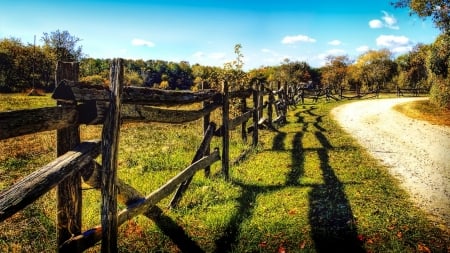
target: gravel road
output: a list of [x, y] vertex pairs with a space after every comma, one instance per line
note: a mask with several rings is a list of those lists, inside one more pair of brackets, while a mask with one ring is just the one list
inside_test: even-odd
[[450, 127], [432, 125], [424, 121], [412, 119], [392, 109], [397, 104], [426, 98], [395, 98], [393, 99], [381, 99], [360, 101], [339, 106], [332, 111], [333, 116], [345, 130], [357, 139], [361, 145], [367, 149], [375, 158], [379, 159], [388, 166], [391, 174], [401, 182], [402, 187], [409, 192], [413, 201], [436, 221], [445, 226], [447, 231], [450, 227]]

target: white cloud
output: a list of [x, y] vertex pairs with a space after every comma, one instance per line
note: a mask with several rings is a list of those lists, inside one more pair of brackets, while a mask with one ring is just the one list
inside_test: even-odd
[[374, 29], [377, 28], [382, 28], [383, 26], [383, 25], [382, 21], [378, 20], [379, 19], [375, 19], [370, 21], [369, 22], [369, 27]]
[[382, 12], [384, 16], [379, 19], [374, 19], [370, 21], [369, 22], [369, 27], [375, 29], [386, 27], [387, 28], [397, 30], [399, 29], [399, 26], [397, 26], [397, 19], [391, 14], [385, 11], [382, 11]]
[[346, 53], [346, 51], [341, 49], [330, 49], [332, 50], [327, 50], [328, 55], [335, 55], [333, 56], [345, 55]]
[[193, 57], [197, 59], [206, 59], [204, 58], [215, 60], [221, 60], [225, 58], [226, 54], [227, 53], [219, 52], [215, 52], [207, 54], [203, 52], [199, 51], [193, 54]]
[[135, 38], [135, 40], [134, 38], [131, 42], [131, 44], [134, 46], [142, 46], [153, 47], [156, 45], [153, 42]]
[[402, 46], [406, 46], [411, 44], [411, 41], [405, 36], [385, 35], [381, 35], [376, 39], [376, 43], [378, 46], [390, 48], [395, 47]]
[[343, 43], [339, 40], [333, 40], [327, 43], [330, 45], [337, 46], [342, 44]]
[[364, 45], [362, 46], [361, 46], [357, 48], [356, 49], [357, 52], [363, 53], [369, 51], [370, 48], [368, 47], [370, 46]]
[[413, 42], [407, 37], [405, 36], [385, 35], [380, 35], [376, 40], [376, 45], [382, 47], [387, 48], [392, 52], [397, 54], [399, 53], [403, 53], [407, 52], [411, 50], [413, 46]]
[[196, 58], [202, 58], [206, 55], [202, 52], [200, 51], [196, 52], [192, 55]]
[[226, 55], [226, 53], [220, 52], [216, 52], [209, 54], [208, 57], [209, 58], [213, 59], [218, 60], [224, 59]]
[[307, 42], [312, 43], [316, 42], [316, 40], [308, 36], [304, 35], [296, 35], [294, 36], [286, 36], [282, 39], [281, 43], [284, 44], [294, 44], [298, 42]]
[[400, 28], [396, 25], [397, 23], [397, 22], [396, 18], [392, 15], [391, 15], [385, 11], [383, 11], [384, 16], [381, 18], [384, 20], [385, 24], [385, 26], [391, 29], [399, 30], [398, 29]]

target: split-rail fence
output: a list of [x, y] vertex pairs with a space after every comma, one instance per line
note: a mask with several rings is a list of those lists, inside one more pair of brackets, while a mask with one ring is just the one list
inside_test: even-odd
[[[53, 107], [12, 111], [0, 112], [0, 140], [44, 131], [57, 130], [56, 159], [21, 179], [0, 192], [0, 223], [35, 201], [41, 196], [56, 187], [57, 217], [56, 223], [58, 252], [81, 252], [101, 241], [101, 252], [117, 252], [118, 226], [137, 215], [151, 215], [152, 208], [161, 200], [175, 192], [169, 206], [175, 207], [186, 190], [194, 174], [203, 168], [208, 176], [210, 165], [221, 160], [221, 171], [226, 180], [229, 176], [229, 131], [241, 126], [242, 130], [242, 138], [246, 140], [247, 134], [251, 133], [253, 146], [258, 145], [258, 130], [263, 126], [268, 129], [274, 123], [285, 122], [286, 112], [287, 89], [271, 90], [261, 84], [255, 84], [251, 89], [230, 91], [227, 82], [223, 82], [223, 91], [208, 89], [196, 91], [172, 91], [141, 87], [123, 86], [123, 59], [113, 59], [110, 70], [110, 87], [78, 83], [78, 75], [79, 67], [77, 62], [58, 62], [56, 74], [57, 86], [52, 95], [57, 105]], [[178, 124], [203, 119], [204, 135], [191, 164], [152, 193], [146, 196], [121, 180], [117, 177], [119, 136], [121, 122], [132, 121], [174, 123]], [[82, 203], [82, 181], [101, 191], [101, 224], [86, 231], [82, 231], [81, 207]], [[81, 142], [79, 126], [83, 124], [90, 125], [103, 125], [101, 139]], [[230, 119], [230, 99], [240, 99], [240, 116]], [[201, 110], [173, 110], [166, 107], [202, 103]], [[217, 109], [221, 109], [222, 121], [220, 126], [210, 120], [210, 113]], [[215, 148], [211, 153], [210, 146], [211, 140], [214, 136], [222, 138], [222, 150]], [[118, 211], [118, 200], [126, 205], [125, 209]], [[252, 100], [253, 107], [247, 107], [247, 99]], [[95, 160], [100, 154], [102, 158], [100, 165]], [[263, 109], [267, 110], [266, 117], [263, 117]], [[264, 96], [269, 98], [264, 103]], [[273, 120], [274, 111], [277, 116]], [[249, 121], [252, 125], [247, 127]]]

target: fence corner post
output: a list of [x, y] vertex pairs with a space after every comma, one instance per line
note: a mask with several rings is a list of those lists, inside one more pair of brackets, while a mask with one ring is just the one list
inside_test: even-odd
[[109, 109], [104, 122], [102, 133], [102, 167], [101, 184], [102, 204], [101, 209], [102, 240], [101, 251], [103, 253], [117, 252], [118, 227], [117, 204], [117, 196], [118, 192], [117, 185], [118, 149], [120, 126], [120, 119], [121, 97], [123, 86], [123, 76], [124, 72], [122, 59], [113, 59], [110, 70], [110, 100]]
[[[56, 224], [58, 252], [60, 253], [59, 246], [72, 237], [72, 235], [81, 233], [82, 223], [82, 214], [81, 216], [82, 206], [81, 177], [81, 173], [75, 173], [56, 186], [57, 218]], [[56, 136], [57, 142], [56, 152], [57, 156], [61, 156], [72, 149], [80, 143], [80, 134], [78, 125], [75, 125], [57, 130]], [[66, 62], [58, 61], [56, 66], [55, 81], [55, 85], [57, 85], [63, 80], [78, 81], [79, 66], [79, 62]], [[76, 106], [76, 103], [58, 102], [58, 106], [65, 107], [71, 107]], [[72, 248], [69, 252], [82, 252], [76, 248]]]
[[228, 82], [224, 80], [223, 85], [223, 94], [222, 117], [222, 131], [223, 129], [222, 138], [223, 145], [222, 150], [222, 172], [226, 180], [230, 179], [229, 178], [229, 91]]

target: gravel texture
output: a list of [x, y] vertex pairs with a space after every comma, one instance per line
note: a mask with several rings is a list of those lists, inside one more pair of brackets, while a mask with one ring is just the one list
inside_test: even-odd
[[345, 130], [357, 139], [361, 145], [367, 149], [374, 157], [382, 161], [389, 169], [390, 173], [400, 181], [403, 188], [409, 192], [413, 202], [428, 213], [431, 217], [448, 231], [450, 226], [450, 127], [433, 125], [423, 121], [412, 119], [392, 109], [397, 104], [426, 98], [395, 98], [393, 99], [381, 99], [360, 101], [339, 106], [332, 111], [333, 116]]

